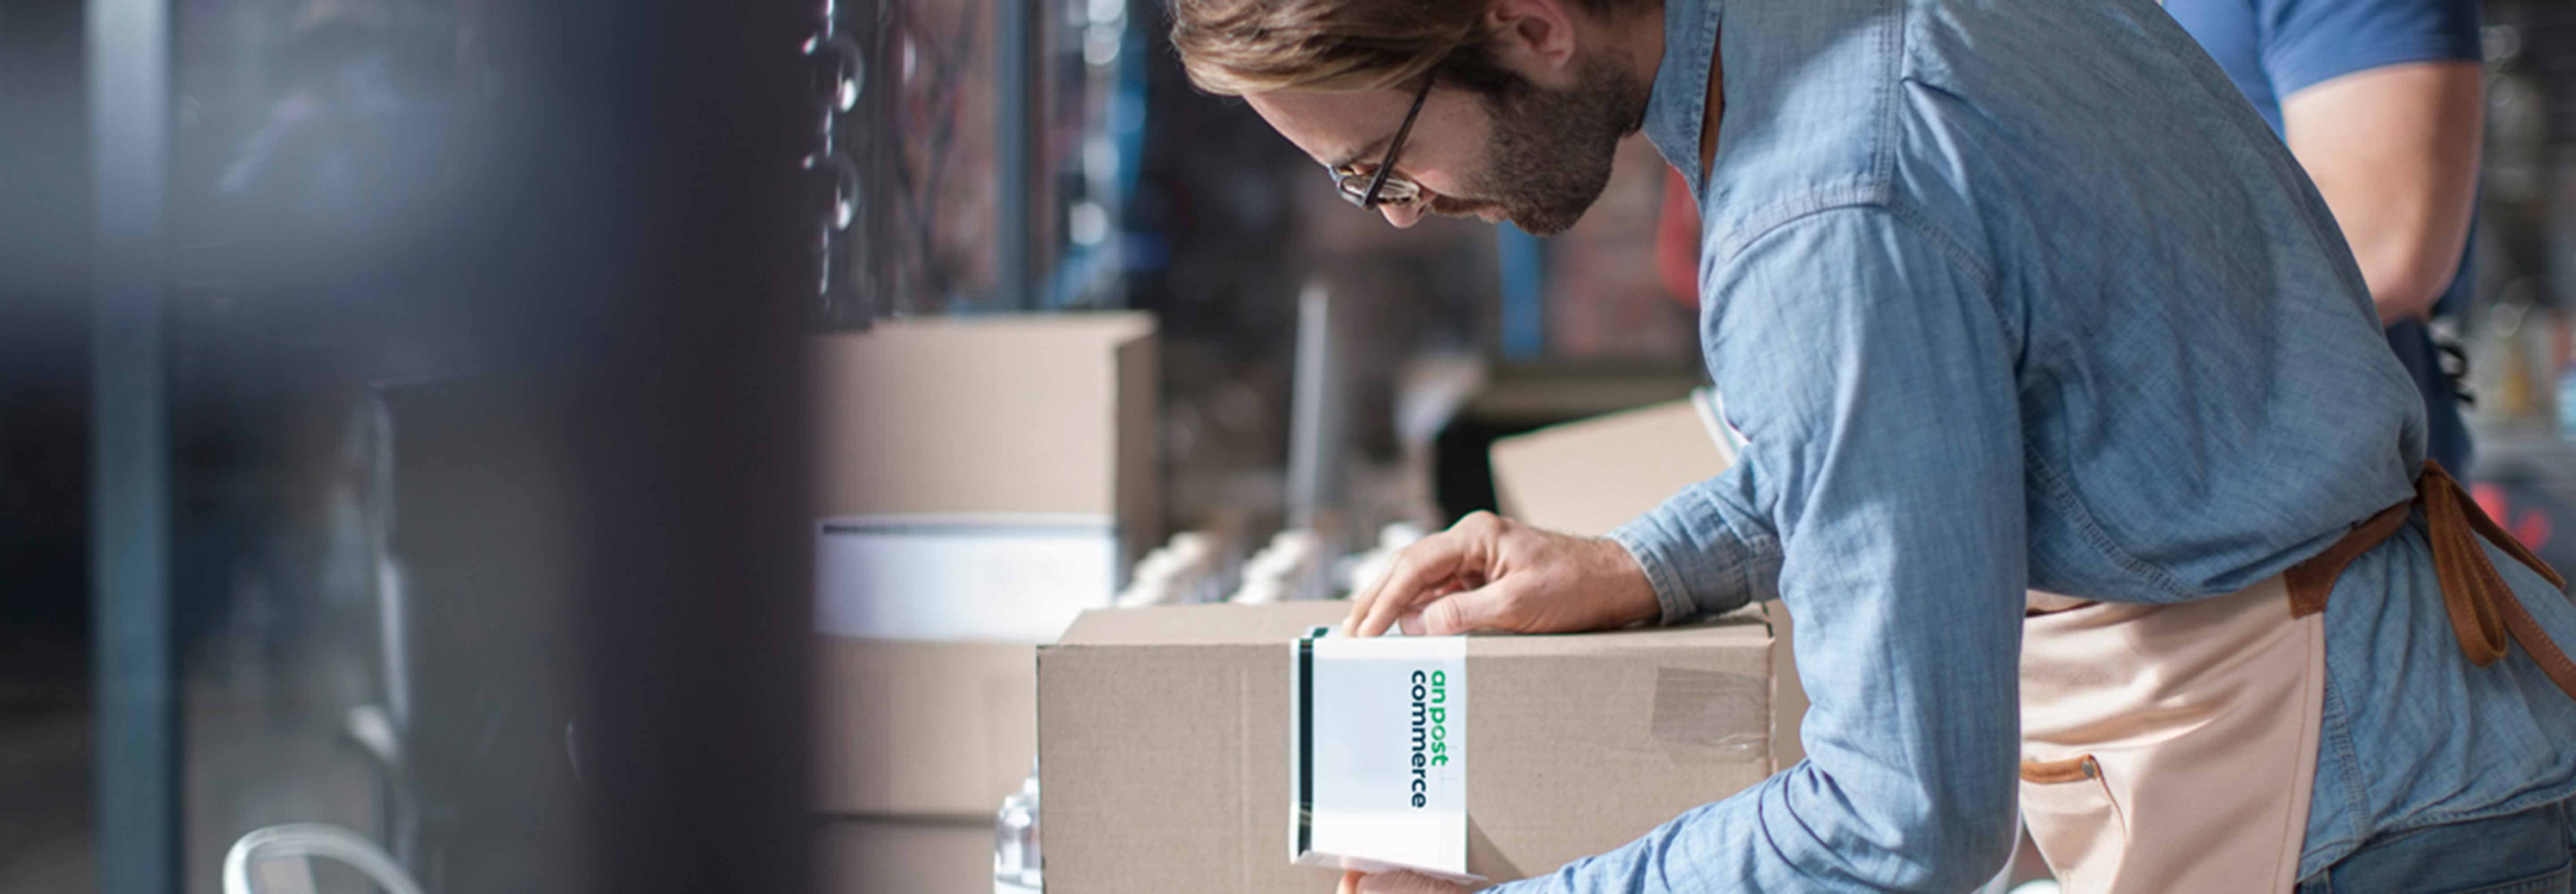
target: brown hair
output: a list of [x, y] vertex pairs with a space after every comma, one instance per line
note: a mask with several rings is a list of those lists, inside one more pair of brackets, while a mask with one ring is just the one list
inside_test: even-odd
[[[1396, 87], [1435, 72], [1443, 84], [1492, 94], [1517, 79], [1486, 54], [1488, 0], [1173, 0], [1172, 41], [1192, 82], [1202, 90], [1230, 95], [1286, 89], [1357, 91]], [[1660, 0], [1573, 0], [1575, 6], [1596, 14], [1660, 7]]]

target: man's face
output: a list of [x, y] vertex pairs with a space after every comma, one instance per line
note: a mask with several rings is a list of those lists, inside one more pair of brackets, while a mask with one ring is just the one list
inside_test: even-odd
[[[1427, 98], [1397, 160], [1395, 173], [1412, 179], [1428, 191], [1428, 202], [1414, 207], [1381, 206], [1380, 211], [1397, 227], [1411, 226], [1422, 211], [1513, 223], [1534, 235], [1552, 235], [1571, 227], [1598, 197], [1608, 182], [1619, 139], [1639, 128], [1649, 86], [1611, 64], [1584, 64], [1572, 85], [1554, 90], [1519, 80], [1492, 96], [1463, 90], [1435, 89]], [[1413, 98], [1410, 91], [1388, 90], [1359, 93], [1289, 90], [1248, 95], [1246, 99], [1276, 130], [1328, 168], [1344, 165], [1374, 173]]]

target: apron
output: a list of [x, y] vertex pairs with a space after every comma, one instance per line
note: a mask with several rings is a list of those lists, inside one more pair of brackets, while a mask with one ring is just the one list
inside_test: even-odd
[[2545, 635], [2504, 582], [2477, 541], [2483, 538], [2563, 589], [2565, 581], [2488, 519], [2437, 463], [2428, 462], [2414, 498], [2377, 513], [2318, 556], [2236, 593], [2179, 604], [2149, 605], [2094, 602], [2039, 592], [2030, 593], [2021, 664], [2022, 729], [2021, 805], [2030, 833], [2066, 891], [2092, 894], [2143, 892], [2292, 890], [2303, 846], [2321, 724], [2325, 652], [2323, 610], [2336, 578], [2350, 561], [2397, 532], [2413, 509], [2423, 509], [2442, 597], [2464, 651], [2476, 666], [2489, 666], [2518, 641], [2565, 693], [2576, 698], [2576, 664]]

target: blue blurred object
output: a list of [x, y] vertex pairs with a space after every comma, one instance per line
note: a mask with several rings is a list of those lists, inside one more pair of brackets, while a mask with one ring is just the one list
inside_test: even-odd
[[2576, 444], [2576, 361], [2571, 361], [2561, 375], [2557, 395], [2557, 408], [2561, 439]]
[[1501, 278], [1501, 301], [1500, 346], [1503, 357], [1509, 360], [1534, 360], [1544, 355], [1546, 326], [1544, 253], [1539, 238], [1523, 231], [1513, 224], [1505, 223], [1496, 228]]

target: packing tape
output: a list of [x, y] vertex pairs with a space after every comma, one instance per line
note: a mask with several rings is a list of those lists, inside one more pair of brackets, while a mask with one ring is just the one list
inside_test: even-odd
[[1770, 694], [1768, 682], [1756, 676], [1668, 666], [1658, 667], [1652, 703], [1650, 736], [1655, 742], [1678, 747], [1677, 757], [1742, 762], [1768, 760]]

